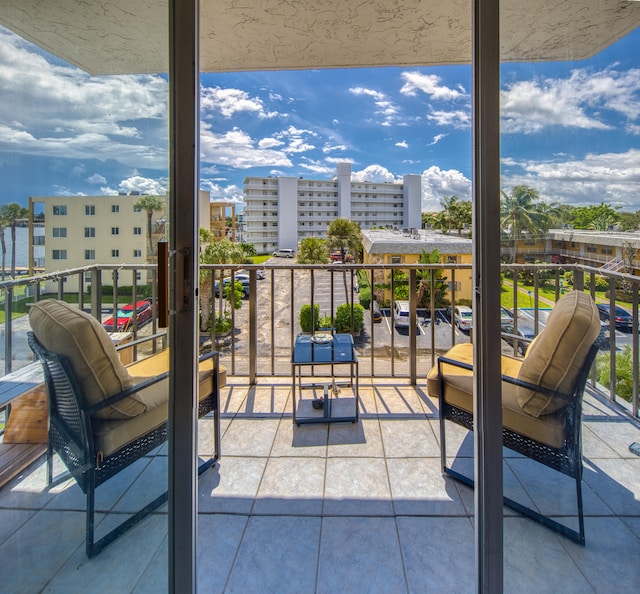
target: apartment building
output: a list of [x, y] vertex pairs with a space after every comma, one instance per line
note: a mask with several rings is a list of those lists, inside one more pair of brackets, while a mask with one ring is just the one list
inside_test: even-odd
[[403, 183], [355, 182], [351, 180], [351, 163], [339, 163], [337, 167], [336, 176], [329, 180], [314, 180], [290, 177], [247, 177], [244, 181], [244, 192], [246, 207], [244, 211], [245, 241], [254, 245], [258, 253], [266, 253], [282, 248], [297, 249], [299, 241], [307, 237], [324, 237], [329, 224], [336, 218], [347, 218], [359, 224], [364, 229], [384, 227], [406, 229], [421, 227], [421, 176], [414, 174], [403, 176]]
[[[579, 263], [597, 267], [605, 267], [609, 270], [622, 270], [627, 267], [627, 272], [634, 274], [640, 273], [640, 232], [599, 231], [565, 228], [567, 229], [552, 229], [543, 237], [522, 236], [515, 244], [516, 263], [533, 263], [537, 261], [546, 261], [558, 263]], [[502, 242], [502, 254], [510, 259], [514, 252], [513, 242], [506, 237]]]
[[[44, 211], [44, 262], [37, 262], [48, 273], [96, 264], [106, 265], [135, 264], [146, 264], [149, 241], [147, 231], [147, 213], [135, 207], [135, 202], [140, 198], [139, 194], [107, 196], [67, 196], [29, 197], [30, 209], [37, 209], [40, 202]], [[152, 233], [163, 227], [165, 212], [159, 211], [153, 214]], [[121, 285], [131, 285], [133, 281], [133, 271], [121, 270], [117, 281]], [[78, 278], [68, 278], [64, 289], [71, 291], [78, 290]], [[57, 291], [56, 282], [48, 282], [46, 291]], [[137, 271], [137, 281], [148, 282], [141, 271]], [[103, 284], [109, 284], [109, 279], [103, 278]]]
[[[361, 235], [363, 250], [363, 264], [392, 264], [397, 265], [418, 263], [423, 251], [428, 254], [436, 250], [440, 253], [440, 264], [472, 264], [472, 240], [461, 236], [444, 234], [439, 232], [422, 229], [410, 230], [363, 230]], [[449, 289], [449, 294], [454, 288], [456, 301], [472, 298], [472, 269], [464, 269], [456, 272], [454, 278], [450, 272], [446, 272]], [[384, 303], [390, 301], [390, 289], [384, 289], [384, 294], [378, 299]], [[380, 271], [380, 282], [388, 282], [388, 273]]]

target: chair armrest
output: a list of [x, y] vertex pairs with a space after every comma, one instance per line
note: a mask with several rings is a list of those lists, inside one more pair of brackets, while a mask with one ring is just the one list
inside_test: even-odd
[[166, 372], [156, 376], [145, 380], [137, 384], [126, 390], [120, 392], [94, 405], [84, 409], [90, 416], [101, 410], [114, 404], [127, 397], [130, 397], [143, 390], [167, 378], [170, 373]]
[[[558, 397], [568, 401], [573, 400], [572, 396], [543, 386], [532, 384], [521, 379], [506, 375], [501, 375], [502, 381], [524, 388]], [[449, 358], [445, 356], [440, 356], [438, 359], [438, 373], [441, 378], [443, 376], [441, 368], [442, 363], [447, 364], [467, 370], [473, 371], [474, 367], [470, 364], [454, 359]]]

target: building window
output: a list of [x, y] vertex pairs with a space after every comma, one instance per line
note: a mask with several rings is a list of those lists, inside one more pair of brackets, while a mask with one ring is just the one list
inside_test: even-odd
[[134, 227], [133, 230], [134, 235], [142, 235], [142, 228], [140, 227]]
[[67, 214], [67, 206], [65, 205], [53, 205], [52, 210], [52, 214], [55, 216], [66, 216]]
[[112, 204], [111, 211], [113, 213], [119, 213], [119, 205], [116, 204]]
[[54, 239], [55, 238], [66, 238], [67, 236], [67, 228], [65, 227], [54, 227], [52, 230]]
[[138, 206], [134, 206], [133, 208], [133, 212], [135, 213], [139, 213], [142, 212], [142, 208]]
[[84, 255], [85, 260], [95, 260], [95, 250], [85, 250]]
[[85, 205], [85, 215], [88, 216], [94, 216], [95, 214], [95, 205]]
[[613, 248], [609, 247], [602, 247], [601, 249], [601, 253], [607, 255], [613, 255]]
[[95, 238], [95, 228], [93, 227], [85, 227], [84, 230], [84, 237], [87, 238]]
[[141, 258], [142, 256], [142, 250], [138, 249], [134, 249], [133, 252], [133, 257], [136, 258]]
[[117, 249], [112, 249], [111, 251], [111, 255], [114, 259], [115, 258], [119, 257], [119, 250]]
[[591, 245], [587, 245], [586, 247], [586, 251], [590, 253], [596, 253], [597, 251], [597, 246]]
[[391, 264], [401, 264], [401, 257], [399, 256], [391, 256]]
[[114, 235], [119, 235], [119, 227], [112, 227], [111, 230], [111, 234]]
[[52, 252], [52, 259], [55, 260], [66, 260], [67, 258], [67, 250], [65, 249], [54, 249]]

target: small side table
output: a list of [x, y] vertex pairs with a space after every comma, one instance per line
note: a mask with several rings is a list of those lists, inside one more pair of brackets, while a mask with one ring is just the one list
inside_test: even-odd
[[[357, 422], [359, 417], [359, 403], [358, 399], [359, 383], [359, 372], [357, 355], [351, 334], [341, 334], [316, 336], [301, 334], [296, 337], [291, 361], [292, 365], [293, 387], [292, 393], [293, 407], [293, 423], [298, 425], [312, 423]], [[354, 388], [355, 406], [354, 416], [332, 416], [331, 406], [333, 387], [336, 382], [302, 384], [302, 368], [317, 365], [350, 365], [350, 381], [348, 385]], [[302, 395], [302, 388], [316, 388], [321, 386], [324, 390], [322, 416], [304, 417], [297, 417], [296, 413], [298, 397]]]

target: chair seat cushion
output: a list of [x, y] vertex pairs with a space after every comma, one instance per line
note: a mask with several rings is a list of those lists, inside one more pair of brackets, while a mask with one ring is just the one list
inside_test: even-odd
[[[36, 337], [47, 350], [67, 357], [72, 367], [87, 406], [95, 405], [122, 391], [133, 387], [134, 381], [120, 360], [115, 347], [107, 332], [97, 320], [77, 307], [56, 299], [45, 299], [30, 306], [29, 313], [29, 322]], [[145, 411], [145, 404], [136, 396], [126, 398], [96, 413], [96, 418], [111, 419], [120, 419], [134, 417]]]
[[[502, 403], [503, 425], [510, 430], [558, 449], [563, 446], [565, 421], [562, 414], [548, 414], [541, 417], [532, 416], [525, 412], [518, 403], [516, 386], [507, 382], [502, 381]], [[444, 398], [447, 403], [473, 414], [473, 371], [445, 363], [442, 367], [444, 383]], [[469, 343], [454, 345], [444, 356], [454, 360], [473, 365], [473, 345]], [[522, 364], [522, 360], [502, 355], [501, 359], [502, 375], [516, 378]], [[439, 397], [440, 381], [437, 364], [430, 371], [427, 377], [427, 392], [433, 398]]]
[[[528, 383], [541, 386], [571, 396], [579, 374], [591, 347], [600, 333], [600, 322], [597, 308], [592, 298], [582, 291], [571, 291], [560, 298], [549, 315], [545, 328], [527, 350], [518, 378]], [[530, 415], [537, 416], [553, 413], [567, 405], [567, 399], [519, 387], [517, 391], [517, 399], [520, 406]]]
[[[146, 408], [145, 412], [132, 418], [120, 420], [102, 420], [96, 419], [93, 424], [94, 432], [94, 445], [96, 452], [101, 451], [105, 457], [110, 455], [142, 436], [166, 423], [168, 419], [169, 380], [166, 378], [138, 393], [138, 397], [144, 402]], [[213, 373], [211, 360], [200, 363], [199, 378], [199, 396], [201, 400], [209, 396], [213, 390]], [[145, 380], [153, 375], [146, 375], [134, 377], [135, 384]]]

